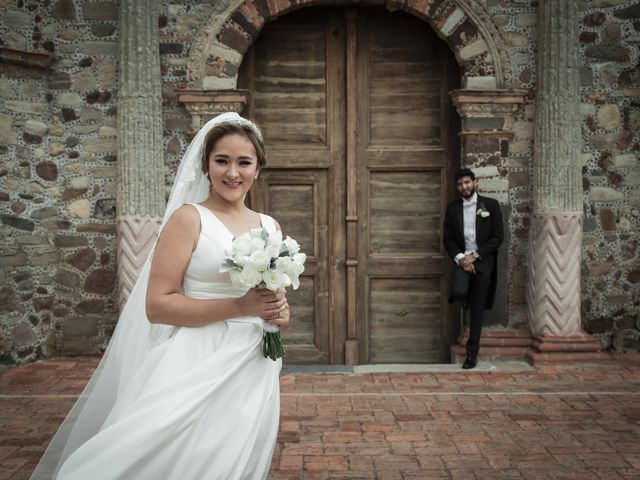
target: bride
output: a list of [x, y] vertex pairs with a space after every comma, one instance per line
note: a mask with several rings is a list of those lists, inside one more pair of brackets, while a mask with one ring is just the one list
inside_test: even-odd
[[279, 374], [281, 362], [262, 357], [262, 321], [283, 327], [289, 323], [289, 308], [283, 292], [233, 288], [228, 273], [220, 273], [220, 267], [233, 238], [253, 228], [279, 229], [279, 225], [269, 216], [251, 211], [244, 205], [244, 198], [267, 161], [261, 133], [255, 124], [234, 113], [225, 113], [208, 122], [196, 135], [181, 162], [164, 217], [155, 251], [151, 253], [123, 310], [108, 349], [90, 381], [51, 442], [31, 479], [85, 480], [132, 479], [265, 479], [268, 473], [279, 424]]

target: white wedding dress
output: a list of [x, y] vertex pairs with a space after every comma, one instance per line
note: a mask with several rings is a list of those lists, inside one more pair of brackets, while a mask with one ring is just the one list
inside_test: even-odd
[[[153, 479], [200, 480], [263, 479], [267, 477], [276, 440], [279, 421], [279, 374], [282, 360], [275, 361], [263, 357], [261, 319], [253, 316], [222, 321], [196, 328], [176, 327], [169, 339], [152, 348], [133, 378], [119, 395], [113, 409], [98, 433], [72, 453], [62, 466], [57, 477], [61, 480], [104, 480], [125, 479], [140, 480]], [[192, 204], [200, 213], [201, 231], [185, 275], [183, 289], [186, 296], [201, 299], [239, 297], [247, 292], [231, 286], [229, 274], [219, 272], [226, 251], [231, 245], [234, 236], [213, 213], [203, 206]], [[276, 228], [272, 217], [261, 214], [262, 226], [271, 232]]]

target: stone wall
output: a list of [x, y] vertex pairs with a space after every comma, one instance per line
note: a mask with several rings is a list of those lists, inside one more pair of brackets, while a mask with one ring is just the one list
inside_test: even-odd
[[599, 335], [607, 347], [613, 342], [618, 349], [631, 348], [637, 350], [640, 346], [640, 228], [640, 6], [637, 1], [595, 0], [582, 13], [580, 22], [583, 134], [583, 173], [585, 218], [583, 244], [582, 310], [583, 322], [589, 332]]
[[[0, 270], [0, 363], [27, 362], [41, 356], [97, 352], [105, 345], [117, 319], [115, 281], [115, 143], [118, 22], [116, 1], [68, 0], [0, 0], [0, 48], [53, 54], [54, 58], [48, 70], [24, 63], [17, 65], [3, 62], [0, 74]], [[640, 7], [636, 1], [582, 0], [580, 22], [582, 101], [584, 144], [585, 230], [583, 252], [583, 323], [586, 331], [599, 335], [607, 346], [616, 333], [621, 343], [637, 346], [640, 297], [640, 267], [638, 251], [640, 219], [640, 172], [638, 165], [640, 147], [640, 70], [638, 66], [640, 35]], [[481, 188], [510, 206], [509, 289], [509, 327], [527, 328], [525, 304], [526, 272], [525, 255], [528, 232], [534, 109], [532, 95], [515, 116], [512, 128], [515, 133], [508, 152], [477, 157]], [[178, 103], [175, 87], [189, 85], [189, 53], [211, 12], [227, 4], [192, 0], [162, 0], [159, 20], [165, 156], [169, 189], [177, 163], [186, 146], [190, 117]], [[535, 88], [536, 0], [482, 0], [507, 46], [513, 88]], [[206, 65], [207, 75], [235, 76], [224, 57], [233, 54], [226, 51]]]
[[26, 361], [49, 355], [97, 353], [110, 336], [117, 318], [114, 293], [115, 277], [115, 197], [116, 157], [117, 17], [117, 2], [62, 1], [0, 1], [2, 47], [27, 52], [49, 52], [55, 57], [48, 71], [38, 70], [26, 62], [15, 65], [3, 63], [0, 75], [0, 134], [2, 167], [0, 181], [1, 235], [0, 362], [6, 363]]

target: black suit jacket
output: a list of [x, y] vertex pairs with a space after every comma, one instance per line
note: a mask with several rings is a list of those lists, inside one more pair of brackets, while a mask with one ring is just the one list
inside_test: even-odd
[[[497, 282], [497, 251], [502, 243], [504, 234], [501, 210], [498, 202], [494, 199], [478, 195], [476, 210], [476, 242], [478, 246], [477, 252], [479, 256], [475, 263], [476, 271], [487, 271], [493, 267], [491, 273], [491, 282], [485, 308], [492, 308], [495, 297]], [[446, 210], [443, 231], [443, 243], [448, 254], [453, 259], [459, 254], [465, 251], [464, 231], [463, 200], [459, 198], [448, 205]], [[488, 217], [478, 214], [480, 210], [489, 212]]]

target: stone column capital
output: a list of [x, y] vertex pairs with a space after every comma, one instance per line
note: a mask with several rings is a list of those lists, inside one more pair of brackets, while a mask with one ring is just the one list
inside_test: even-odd
[[192, 134], [196, 132], [211, 118], [221, 113], [230, 112], [240, 113], [248, 102], [249, 96], [249, 91], [244, 89], [208, 89], [178, 88], [176, 91], [179, 101], [191, 115], [192, 119], [192, 130], [187, 134]]
[[526, 103], [526, 99], [530, 94], [529, 90], [481, 89], [458, 89], [450, 92], [452, 103], [456, 108], [462, 120], [462, 126], [461, 137], [482, 135], [497, 136], [501, 138], [511, 138], [513, 134], [512, 129], [516, 113]]
[[473, 116], [476, 112], [473, 107], [482, 105], [484, 110], [491, 113], [493, 109], [498, 112], [506, 111], [511, 112], [516, 112], [520, 105], [524, 105], [527, 97], [531, 96], [531, 91], [524, 89], [457, 89], [450, 92], [453, 104], [457, 107], [458, 111], [461, 116]]

